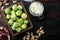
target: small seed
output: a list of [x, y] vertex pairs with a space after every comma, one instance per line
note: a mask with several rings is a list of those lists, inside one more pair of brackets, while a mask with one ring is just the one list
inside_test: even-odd
[[42, 26], [38, 29], [42, 30]]
[[0, 7], [2, 4], [2, 2], [0, 2]]
[[38, 29], [36, 33], [39, 33], [40, 29], [39, 31]]
[[41, 35], [41, 33], [38, 33], [39, 38]]
[[17, 1], [13, 1], [13, 3], [17, 3]]
[[4, 3], [5, 3], [9, 0], [4, 0], [3, 4]]
[[40, 33], [43, 34], [45, 33], [44, 30], [41, 30]]
[[26, 36], [25, 37], [24, 35], [23, 40], [26, 40]]
[[35, 37], [38, 39], [39, 37], [36, 35]]
[[6, 3], [4, 4], [8, 6], [9, 4], [10, 3]]

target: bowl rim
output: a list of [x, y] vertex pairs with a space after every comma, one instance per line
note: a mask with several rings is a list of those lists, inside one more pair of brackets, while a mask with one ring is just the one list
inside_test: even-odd
[[33, 1], [30, 5], [29, 7], [29, 11], [31, 15], [36, 16], [37, 16], [39, 15], [32, 15], [34, 14], [31, 10], [31, 5], [34, 3], [39, 3], [41, 6], [42, 4], [43, 10], [41, 15], [38, 16], [40, 16], [43, 15], [44, 10], [44, 6], [42, 2], [37, 1]]

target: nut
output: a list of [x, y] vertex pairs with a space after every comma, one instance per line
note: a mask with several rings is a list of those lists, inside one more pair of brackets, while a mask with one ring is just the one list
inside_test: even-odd
[[25, 37], [24, 35], [23, 40], [26, 40], [26, 36]]
[[36, 35], [35, 37], [38, 39], [39, 37]]
[[3, 4], [4, 3], [5, 3], [9, 0], [4, 0]]
[[39, 31], [38, 29], [36, 33], [39, 33], [40, 29]]
[[2, 12], [4, 8], [4, 7], [3, 5], [1, 8]]
[[13, 1], [13, 3], [17, 3], [17, 1]]
[[26, 40], [30, 40], [30, 35], [27, 35]]
[[0, 7], [2, 4], [2, 2], [0, 2]]
[[28, 31], [27, 34], [30, 34]]
[[40, 33], [43, 34], [45, 33], [44, 30], [41, 30]]
[[33, 32], [31, 32], [31, 36], [33, 36]]
[[0, 13], [0, 17], [1, 19], [1, 15]]
[[36, 38], [33, 36], [32, 35], [31, 40], [34, 40]]
[[9, 4], [10, 3], [6, 3], [4, 4], [8, 6]]
[[42, 26], [38, 29], [42, 30]]
[[33, 40], [37, 40], [39, 39], [35, 39]]
[[39, 38], [41, 35], [41, 33], [38, 33]]

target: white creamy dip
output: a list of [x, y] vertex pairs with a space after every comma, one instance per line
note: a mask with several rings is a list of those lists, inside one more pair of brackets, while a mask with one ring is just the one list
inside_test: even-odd
[[38, 2], [32, 2], [32, 3], [29, 8], [30, 13], [34, 16], [41, 16], [44, 10], [44, 5], [43, 7], [42, 3]]

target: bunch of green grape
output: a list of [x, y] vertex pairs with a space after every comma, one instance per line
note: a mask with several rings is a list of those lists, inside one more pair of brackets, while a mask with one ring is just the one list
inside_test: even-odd
[[27, 14], [23, 12], [23, 8], [22, 5], [16, 5], [16, 4], [11, 7], [13, 8], [7, 8], [5, 9], [6, 17], [8, 21], [8, 24], [11, 26], [12, 30], [17, 31], [15, 32], [20, 32], [23, 28], [24, 30], [27, 29], [27, 25], [29, 22], [27, 16]]

